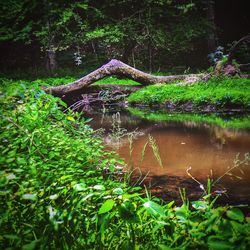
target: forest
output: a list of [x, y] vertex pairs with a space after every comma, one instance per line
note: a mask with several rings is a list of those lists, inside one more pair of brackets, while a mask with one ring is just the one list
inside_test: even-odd
[[250, 248], [250, 81], [250, 16], [246, 1], [222, 0], [77, 0], [73, 1], [57, 0], [1, 0], [0, 5], [0, 86], [0, 249], [158, 249], [165, 250], [176, 249], [246, 250]]

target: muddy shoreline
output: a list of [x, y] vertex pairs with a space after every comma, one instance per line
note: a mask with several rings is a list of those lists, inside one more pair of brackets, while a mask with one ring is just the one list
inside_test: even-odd
[[[163, 176], [151, 176], [146, 178], [140, 185], [143, 190], [146, 186], [150, 190], [151, 194], [162, 199], [166, 202], [170, 202], [174, 200], [176, 204], [180, 205], [182, 202], [180, 194], [180, 189], [185, 189], [186, 195], [190, 202], [198, 200], [202, 198], [205, 194], [198, 184], [194, 182], [191, 178], [186, 177], [174, 176], [167, 175]], [[239, 205], [239, 204], [248, 206], [249, 213], [250, 211], [250, 196], [248, 197], [242, 196], [238, 193], [237, 193], [232, 190], [220, 187], [212, 187], [211, 200], [213, 200], [218, 194], [219, 196], [217, 201], [217, 205]], [[131, 184], [137, 182], [136, 177], [132, 177]]]

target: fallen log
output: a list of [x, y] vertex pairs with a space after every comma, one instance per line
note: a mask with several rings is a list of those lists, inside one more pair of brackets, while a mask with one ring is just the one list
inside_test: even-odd
[[208, 75], [204, 74], [175, 75], [167, 76], [157, 76], [149, 74], [134, 68], [116, 59], [112, 59], [111, 61], [104, 65], [87, 75], [69, 84], [52, 87], [45, 87], [44, 90], [48, 93], [55, 95], [60, 96], [73, 92], [77, 91], [81, 91], [83, 90], [93, 83], [107, 76], [115, 75], [121, 77], [131, 79], [138, 82], [144, 86], [149, 85], [163, 83], [170, 83], [177, 80], [181, 80], [187, 83], [191, 83], [207, 78]]

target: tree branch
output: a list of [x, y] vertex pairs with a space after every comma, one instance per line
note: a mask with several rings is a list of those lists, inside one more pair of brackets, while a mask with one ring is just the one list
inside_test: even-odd
[[77, 80], [72, 83], [66, 85], [62, 85], [54, 87], [45, 87], [44, 90], [48, 93], [55, 95], [63, 95], [72, 92], [76, 91], [80, 91], [86, 88], [93, 83], [107, 76], [115, 75], [121, 77], [131, 79], [140, 83], [145, 86], [160, 83], [169, 83], [177, 80], [181, 80], [192, 83], [203, 79], [207, 75], [201, 74], [182, 75], [162, 76], [155, 76], [144, 72], [134, 68], [116, 59], [112, 59], [111, 61], [104, 65], [87, 75]]

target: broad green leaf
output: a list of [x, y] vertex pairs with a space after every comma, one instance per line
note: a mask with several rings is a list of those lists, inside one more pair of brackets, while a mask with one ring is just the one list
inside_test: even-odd
[[116, 188], [113, 190], [113, 194], [120, 195], [124, 194], [123, 193], [123, 189], [121, 188]]
[[198, 210], [203, 210], [207, 208], [208, 207], [208, 203], [205, 201], [194, 201], [196, 202], [192, 202], [192, 207]]
[[164, 250], [169, 250], [173, 249], [165, 245], [161, 244], [157, 246], [159, 246], [159, 249]]
[[102, 185], [95, 185], [93, 188], [93, 189], [100, 190], [104, 191], [105, 189], [106, 188]]
[[60, 177], [59, 180], [63, 180], [68, 179], [72, 176], [70, 175], [64, 175]]
[[74, 185], [74, 189], [77, 191], [82, 191], [86, 189], [86, 184], [84, 183], [79, 183]]
[[175, 201], [174, 200], [172, 201], [167, 204], [167, 208], [170, 208], [174, 205]]
[[6, 195], [10, 193], [12, 191], [10, 190], [0, 190], [0, 197], [2, 195]]
[[51, 195], [50, 194], [49, 199], [54, 200], [56, 200], [58, 198], [58, 194], [53, 194], [55, 195]]
[[120, 249], [125, 250], [129, 250], [134, 249], [134, 247], [131, 241], [127, 240], [126, 240], [124, 241], [123, 241]]
[[246, 220], [249, 225], [250, 223], [250, 217], [246, 217]]
[[22, 195], [22, 198], [26, 200], [30, 200], [35, 201], [37, 198], [36, 194], [26, 194]]
[[134, 204], [129, 201], [126, 201], [120, 205], [119, 208], [119, 213], [121, 218], [126, 221], [131, 222], [138, 222], [138, 214], [137, 216], [135, 209], [136, 211], [136, 207], [135, 204]]
[[4, 176], [0, 178], [0, 187], [2, 187], [8, 184], [8, 179]]
[[186, 222], [188, 215], [189, 210], [186, 209], [188, 208], [184, 205], [180, 206], [182, 207], [177, 207], [175, 208], [177, 219], [178, 217], [179, 221], [184, 222]]
[[67, 116], [67, 118], [66, 116], [67, 120], [75, 122], [75, 119], [71, 116]]
[[16, 235], [6, 234], [2, 236], [4, 237], [11, 240], [19, 240], [20, 238]]
[[18, 165], [22, 165], [27, 163], [26, 159], [21, 157], [18, 157], [17, 159], [17, 163]]
[[243, 232], [245, 228], [244, 225], [238, 222], [234, 221], [230, 221], [230, 223], [232, 226], [235, 232], [242, 233]]
[[232, 244], [228, 241], [226, 241], [218, 237], [214, 236], [210, 236], [208, 239], [208, 243], [209, 249], [216, 250], [228, 250], [233, 249], [233, 248]]
[[110, 211], [113, 207], [115, 203], [115, 201], [111, 199], [109, 199], [105, 201], [102, 205], [98, 212], [100, 214], [106, 213], [106, 212]]
[[88, 123], [92, 121], [93, 119], [94, 118], [89, 118], [84, 121], [87, 123]]
[[107, 214], [103, 215], [100, 219], [100, 225], [101, 223], [100, 229], [102, 241], [104, 244], [105, 239], [105, 235], [104, 234], [106, 229], [108, 228], [109, 224], [109, 220], [110, 220], [109, 218], [110, 214]]
[[244, 216], [243, 212], [239, 209], [238, 208], [234, 208], [228, 211], [227, 212], [227, 216], [231, 219], [236, 220], [240, 222], [243, 222], [244, 220]]
[[81, 202], [83, 202], [92, 197], [93, 195], [94, 197], [94, 193], [91, 193], [89, 194], [83, 198], [82, 197]]
[[144, 203], [144, 208], [145, 206], [146, 211], [152, 215], [157, 216], [157, 215], [164, 216], [165, 216], [165, 212], [163, 208], [163, 207], [156, 203], [152, 201], [149, 201]]
[[67, 104], [60, 99], [59, 100], [59, 104], [66, 108], [67, 108]]
[[31, 250], [35, 249], [36, 246], [38, 242], [38, 240], [35, 240], [27, 244], [23, 245], [22, 250]]

